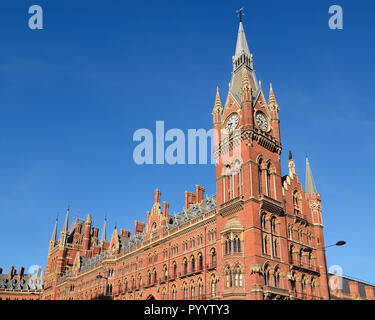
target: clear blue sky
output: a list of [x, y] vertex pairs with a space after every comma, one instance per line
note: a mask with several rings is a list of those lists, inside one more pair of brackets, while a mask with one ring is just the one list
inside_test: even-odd
[[[132, 140], [133, 132], [141, 127], [154, 130], [155, 120], [164, 120], [166, 129], [211, 128], [211, 114], [217, 85], [221, 90], [222, 100], [226, 96], [239, 21], [234, 12], [241, 6], [245, 6], [244, 26], [257, 74], [268, 97], [268, 84], [272, 82], [280, 107], [281, 129], [283, 149], [282, 160], [283, 174], [287, 173], [287, 151], [292, 148], [300, 181], [304, 182], [306, 153], [308, 153], [315, 181], [322, 200], [326, 245], [345, 239], [347, 246], [328, 249], [328, 265], [341, 265], [345, 274], [375, 283], [373, 230], [375, 222], [373, 205], [375, 174], [371, 164], [375, 155], [374, 112], [374, 26], [373, 21], [374, 1], [270, 1], [140, 1], [22, 1], [2, 0], [0, 26], [0, 228], [0, 265], [7, 273], [11, 265], [28, 267], [34, 264], [45, 266], [49, 242], [57, 211], [61, 228], [69, 200], [73, 216], [79, 208], [81, 218], [91, 212], [95, 227], [102, 228], [104, 216], [108, 211], [110, 232], [115, 225], [133, 232], [135, 220], [145, 221], [145, 214], [152, 206], [154, 189], [161, 188], [163, 201], [170, 201], [170, 213], [181, 211], [184, 203], [184, 190], [192, 190], [197, 183], [205, 186], [208, 195], [216, 194], [214, 167], [210, 165], [138, 166], [133, 163], [132, 152], [136, 144]], [[44, 31], [33, 31], [28, 28], [28, 7], [35, 3], [44, 8]], [[344, 11], [344, 31], [333, 31], [328, 28], [328, 7], [333, 4], [340, 4]]]

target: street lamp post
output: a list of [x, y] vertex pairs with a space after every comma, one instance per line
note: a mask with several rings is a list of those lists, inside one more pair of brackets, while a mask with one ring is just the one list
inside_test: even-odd
[[[342, 240], [341, 240], [333, 244], [329, 245], [322, 248], [318, 248], [315, 250], [320, 250], [324, 251], [324, 260], [326, 271], [327, 284], [328, 294], [328, 298], [330, 301], [330, 288], [329, 284], [328, 269], [327, 265], [325, 249], [330, 247], [337, 246], [342, 246], [346, 244], [346, 242]], [[308, 252], [312, 251], [311, 250], [310, 248], [304, 248], [303, 251]]]

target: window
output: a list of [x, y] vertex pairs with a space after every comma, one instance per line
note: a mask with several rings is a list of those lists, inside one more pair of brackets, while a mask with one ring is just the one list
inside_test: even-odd
[[188, 298], [188, 288], [186, 287], [185, 286], [183, 290], [184, 294], [184, 300], [187, 300]]
[[265, 178], [266, 184], [266, 192], [267, 196], [270, 196], [271, 195], [270, 186], [270, 168], [271, 164], [270, 163], [267, 165], [267, 169], [265, 171], [265, 176], [266, 180]]
[[226, 287], [228, 288], [232, 287], [232, 275], [231, 271], [229, 267], [228, 266], [225, 273]]
[[238, 266], [235, 268], [234, 275], [234, 286], [237, 287], [242, 287], [242, 275], [240, 266]]
[[293, 198], [294, 214], [296, 215], [300, 215], [299, 198], [298, 192], [296, 191], [295, 190], [293, 194]]
[[186, 259], [185, 259], [183, 263], [183, 271], [185, 275], [187, 274], [188, 270], [188, 263]]
[[217, 250], [213, 249], [211, 251], [211, 266], [214, 267], [216, 266], [217, 260], [216, 251]]
[[258, 165], [258, 178], [259, 192], [260, 196], [262, 193], [262, 167], [261, 169], [262, 163], [262, 159], [260, 159]]
[[268, 254], [268, 237], [266, 236], [264, 236], [263, 241], [263, 252], [266, 254]]
[[265, 285], [269, 285], [269, 277], [270, 273], [269, 275], [270, 271], [268, 265], [266, 265], [264, 269], [264, 283]]
[[211, 281], [211, 298], [215, 298], [216, 296], [216, 279], [213, 278]]
[[276, 268], [274, 272], [274, 286], [278, 288], [280, 287], [280, 278], [279, 269]]
[[198, 264], [199, 271], [202, 271], [203, 269], [203, 258], [202, 254], [199, 254], [198, 261], [199, 261]]
[[193, 286], [195, 285], [191, 286], [191, 294], [190, 292], [191, 299], [195, 300], [196, 296], [196, 288]]

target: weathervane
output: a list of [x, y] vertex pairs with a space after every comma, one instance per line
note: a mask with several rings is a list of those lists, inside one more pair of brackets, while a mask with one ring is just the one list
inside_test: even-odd
[[244, 11], [243, 13], [244, 8], [242, 7], [236, 11], [240, 19], [240, 22], [242, 22], [242, 15], [244, 15]]

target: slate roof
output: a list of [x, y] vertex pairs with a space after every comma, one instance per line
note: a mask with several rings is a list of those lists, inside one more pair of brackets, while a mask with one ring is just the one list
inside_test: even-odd
[[33, 277], [33, 275], [26, 275], [28, 274], [23, 275], [23, 276], [19, 282], [16, 274], [11, 280], [8, 279], [9, 275], [7, 274], [0, 274], [0, 290], [2, 289], [19, 290], [40, 290], [43, 288], [42, 283], [41, 281], [35, 281]]

